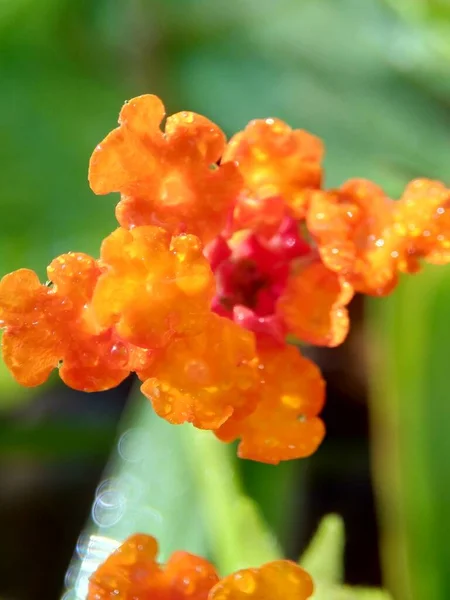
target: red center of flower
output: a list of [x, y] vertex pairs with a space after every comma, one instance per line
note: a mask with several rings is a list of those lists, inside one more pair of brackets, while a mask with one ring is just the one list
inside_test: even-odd
[[233, 238], [226, 240], [223, 236], [219, 236], [206, 247], [205, 253], [215, 274], [216, 282], [216, 294], [213, 301], [213, 310], [220, 315], [229, 317], [255, 332], [267, 333], [275, 337], [283, 337], [281, 323], [276, 323], [275, 310], [276, 302], [284, 289], [293, 261], [308, 254], [312, 249], [300, 235], [297, 222], [291, 218], [285, 218], [278, 230], [269, 240], [252, 232], [237, 241]]

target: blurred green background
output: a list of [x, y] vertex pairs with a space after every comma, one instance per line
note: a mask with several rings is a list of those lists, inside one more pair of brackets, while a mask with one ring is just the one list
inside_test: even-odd
[[[114, 228], [114, 197], [94, 197], [87, 185], [87, 163], [93, 148], [114, 125], [123, 100], [148, 91], [162, 96], [169, 112], [186, 109], [206, 114], [231, 134], [252, 118], [276, 116], [322, 137], [326, 144], [326, 184], [333, 187], [350, 177], [370, 177], [396, 198], [407, 181], [421, 175], [450, 182], [450, 2], [444, 0], [141, 0], [0, 0], [0, 273], [23, 266], [34, 268], [44, 278], [46, 264], [57, 254], [75, 249], [96, 254], [100, 240]], [[340, 350], [310, 352], [325, 371], [330, 391], [325, 416], [329, 434], [321, 450], [309, 460], [276, 468], [244, 463], [238, 465], [245, 489], [254, 497], [290, 557], [300, 554], [322, 515], [333, 510], [343, 515], [346, 526], [345, 572], [348, 583], [378, 585], [382, 580], [397, 600], [450, 599], [450, 552], [447, 538], [450, 527], [450, 386], [447, 366], [450, 343], [450, 270], [432, 269], [403, 283], [391, 299], [354, 303], [352, 335]], [[0, 597], [4, 600], [56, 600], [76, 539], [89, 514], [95, 487], [114, 444], [119, 416], [130, 392], [132, 381], [112, 393], [87, 396], [64, 389], [54, 378], [44, 390], [21, 390], [1, 367], [0, 378]], [[161, 480], [157, 463], [153, 470], [156, 488]], [[174, 451], [169, 465], [178, 465], [180, 454]], [[198, 543], [186, 535], [185, 546]]]

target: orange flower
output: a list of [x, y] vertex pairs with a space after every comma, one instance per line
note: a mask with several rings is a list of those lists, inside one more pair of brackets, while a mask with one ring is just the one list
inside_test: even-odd
[[420, 267], [419, 261], [422, 257], [428, 262], [434, 264], [448, 264], [450, 260], [450, 189], [446, 188], [441, 182], [424, 179], [417, 179], [408, 184], [401, 199], [394, 206], [394, 234], [398, 240], [399, 270], [409, 273], [416, 272]]
[[153, 537], [143, 534], [135, 534], [126, 540], [97, 570], [91, 577], [87, 600], [112, 600], [116, 598], [123, 600], [292, 600], [306, 600], [313, 594], [313, 584], [310, 576], [299, 566], [289, 560], [279, 560], [268, 563], [260, 567], [241, 570], [220, 580], [214, 567], [204, 559], [186, 552], [175, 552], [164, 566], [157, 563], [156, 558], [158, 550], [157, 542]]
[[158, 227], [146, 226], [128, 230], [119, 228], [103, 241], [101, 252], [101, 264], [104, 271], [99, 278], [92, 301], [97, 320], [105, 327], [115, 327], [121, 338], [138, 346], [152, 349], [164, 346], [176, 334], [191, 334], [199, 332], [208, 313], [214, 292], [214, 279], [207, 260], [203, 257], [201, 243], [195, 236], [186, 234], [171, 237], [169, 233]]
[[59, 257], [50, 264], [47, 271], [52, 286], [41, 285], [34, 271], [22, 269], [6, 276], [0, 281], [0, 323], [5, 330], [2, 341], [3, 358], [8, 368], [19, 383], [26, 386], [37, 386], [46, 381], [52, 370], [62, 362], [59, 373], [62, 379], [71, 387], [85, 391], [96, 391], [116, 387], [128, 374], [128, 347], [120, 341], [110, 329], [100, 328], [93, 318], [89, 304], [100, 270], [94, 259], [82, 253], [69, 253]]
[[348, 281], [356, 291], [373, 295], [384, 295], [390, 292], [397, 283], [397, 268], [394, 250], [394, 238], [391, 230], [393, 201], [387, 198], [381, 189], [371, 182], [363, 180], [349, 180], [340, 189], [329, 192], [317, 191], [312, 193], [307, 218], [308, 230], [316, 241], [322, 260], [327, 268], [337, 273]]
[[241, 570], [222, 579], [213, 587], [208, 596], [208, 600], [305, 600], [311, 597], [313, 590], [313, 583], [309, 574], [293, 562], [286, 560], [278, 560], [266, 564], [261, 567]]
[[231, 163], [216, 167], [226, 143], [226, 138], [220, 128], [203, 116], [190, 112], [180, 112], [169, 117], [166, 122], [164, 134], [159, 127], [166, 111], [160, 99], [152, 95], [145, 95], [133, 99], [123, 106], [119, 118], [119, 127], [111, 132], [96, 148], [90, 161], [89, 180], [93, 191], [99, 195], [115, 191], [121, 192], [122, 198], [117, 207], [116, 215], [120, 224], [127, 228], [144, 225], [159, 225], [174, 233], [185, 232], [197, 234], [205, 243], [216, 236], [225, 225], [228, 214], [241, 187], [241, 179], [235, 165]]
[[281, 347], [265, 343], [259, 350], [261, 385], [260, 397], [256, 410], [246, 417], [232, 416], [216, 433], [220, 440], [232, 441], [240, 436], [241, 440], [238, 450], [238, 457], [274, 464], [287, 460], [308, 456], [314, 452], [322, 441], [325, 432], [323, 423], [317, 416], [323, 406], [325, 385], [317, 366], [309, 360], [301, 356], [298, 350], [292, 346]]
[[349, 329], [349, 317], [346, 307], [353, 296], [353, 288], [334, 272], [327, 269], [320, 260], [314, 260], [299, 267], [297, 273], [290, 277], [284, 290], [277, 303], [277, 313], [284, 322], [289, 333], [303, 341], [315, 345], [333, 347], [341, 344], [346, 337]]
[[323, 145], [319, 139], [303, 130], [293, 130], [283, 121], [276, 119], [252, 120], [243, 131], [236, 134], [230, 141], [223, 155], [222, 163], [236, 161], [245, 183], [245, 189], [239, 198], [234, 212], [235, 228], [251, 228], [254, 232], [275, 231], [286, 214], [286, 206], [290, 215], [301, 218], [305, 215], [307, 200], [306, 189], [320, 187], [322, 176], [321, 162], [323, 151]]
[[164, 567], [156, 562], [158, 544], [153, 537], [143, 534], [136, 534], [127, 539], [97, 570], [91, 577], [87, 600], [112, 600], [116, 598], [123, 600], [207, 600], [210, 589], [215, 585], [219, 578], [213, 566], [206, 560], [186, 552], [175, 552]]
[[259, 388], [259, 376], [254, 334], [240, 327], [230, 320], [212, 314], [204, 321], [202, 332], [197, 335], [174, 340], [160, 353], [158, 358], [148, 371], [142, 375], [146, 380], [141, 389], [151, 401], [156, 413], [170, 422], [175, 423], [192, 422], [197, 428], [208, 429], [216, 429], [233, 414], [241, 416], [250, 413], [256, 405]]

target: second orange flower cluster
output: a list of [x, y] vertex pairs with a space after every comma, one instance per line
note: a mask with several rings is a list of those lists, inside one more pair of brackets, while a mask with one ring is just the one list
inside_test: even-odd
[[450, 260], [450, 191], [437, 181], [418, 180], [411, 183], [398, 203], [391, 201], [373, 182], [350, 180], [337, 190], [322, 190], [322, 145], [318, 138], [275, 119], [255, 120], [227, 143], [222, 131], [205, 117], [186, 111], [167, 118], [164, 133], [160, 128], [165, 110], [159, 98], [147, 94], [126, 103], [120, 114], [119, 124], [93, 152], [88, 177], [95, 193], [121, 192], [116, 214], [120, 227], [103, 241], [98, 260], [77, 252], [60, 256], [48, 267], [49, 283], [42, 285], [33, 271], [22, 269], [4, 277], [0, 284], [0, 324], [3, 328], [3, 357], [18, 382], [30, 386], [42, 384], [56, 366], [67, 385], [87, 392], [113, 388], [134, 371], [143, 382], [142, 391], [150, 399], [157, 414], [173, 423], [189, 422], [199, 428], [213, 430], [219, 438], [228, 441], [240, 438], [239, 456], [272, 463], [312, 454], [324, 437], [324, 426], [318, 415], [324, 402], [324, 383], [317, 367], [286, 342], [287, 336], [315, 345], [336, 346], [345, 339], [349, 325], [346, 307], [356, 292], [383, 296], [395, 287], [400, 272], [417, 272], [420, 259], [444, 264]]
[[174, 552], [164, 566], [157, 562], [158, 543], [151, 535], [135, 534], [129, 538], [95, 571], [90, 580], [87, 600], [112, 600], [116, 598], [123, 600], [296, 600], [307, 600], [313, 594], [313, 584], [310, 575], [291, 560], [279, 560], [268, 563], [258, 568], [243, 569], [221, 579], [213, 565], [204, 558], [182, 551]]

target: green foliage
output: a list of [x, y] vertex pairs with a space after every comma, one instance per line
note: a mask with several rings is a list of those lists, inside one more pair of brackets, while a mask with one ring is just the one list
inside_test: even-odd
[[386, 591], [370, 588], [352, 587], [343, 585], [344, 575], [343, 556], [345, 540], [344, 523], [338, 515], [328, 515], [322, 520], [316, 533], [309, 546], [301, 558], [300, 562], [301, 566], [310, 573], [314, 580], [315, 588], [312, 600], [391, 600], [390, 596]]
[[375, 458], [375, 477], [379, 493], [380, 514], [384, 527], [385, 553], [385, 569], [390, 584], [399, 597], [416, 600], [426, 597], [441, 599], [448, 598], [450, 593], [450, 575], [447, 567], [450, 561], [446, 532], [450, 526], [448, 507], [450, 499], [450, 478], [448, 469], [450, 417], [448, 406], [448, 351], [450, 340], [450, 271], [448, 267], [429, 267], [419, 276], [406, 278], [393, 296], [382, 302], [373, 302], [371, 320], [374, 347], [376, 351], [373, 360], [372, 403]]
[[[163, 562], [175, 551], [183, 549], [204, 556], [211, 556], [220, 573], [224, 575], [242, 568], [260, 565], [283, 556], [274, 537], [262, 520], [255, 502], [244, 494], [236, 474], [235, 459], [227, 446], [215, 439], [212, 433], [198, 430], [189, 425], [174, 426], [155, 415], [150, 404], [140, 393], [136, 393], [124, 419], [109, 467], [98, 487], [92, 509], [92, 518], [85, 536], [96, 535], [97, 539], [122, 540], [136, 532], [148, 533], [156, 537], [160, 546], [160, 557]], [[81, 562], [73, 566], [75, 589], [80, 590], [85, 584]], [[98, 562], [102, 557], [97, 555], [93, 558]]]
[[[137, 392], [125, 416], [112, 458], [98, 490], [92, 511], [93, 521], [92, 532], [116, 540], [122, 540], [136, 532], [148, 533], [155, 536], [160, 544], [162, 561], [176, 550], [183, 549], [202, 555], [208, 552], [207, 541], [200, 497], [202, 491], [196, 483], [195, 465], [191, 464], [182, 435], [183, 427], [174, 427], [155, 415], [150, 404], [141, 394]], [[102, 490], [111, 491], [104, 503], [101, 499]]]
[[211, 432], [204, 432], [188, 426], [183, 428], [185, 454], [190, 458], [192, 471], [198, 490], [198, 496], [206, 523], [206, 530], [217, 568], [221, 574], [227, 574], [242, 568], [255, 567], [284, 556], [275, 538], [264, 523], [256, 503], [244, 494], [237, 473], [235, 456], [230, 453], [234, 450], [216, 439]]

